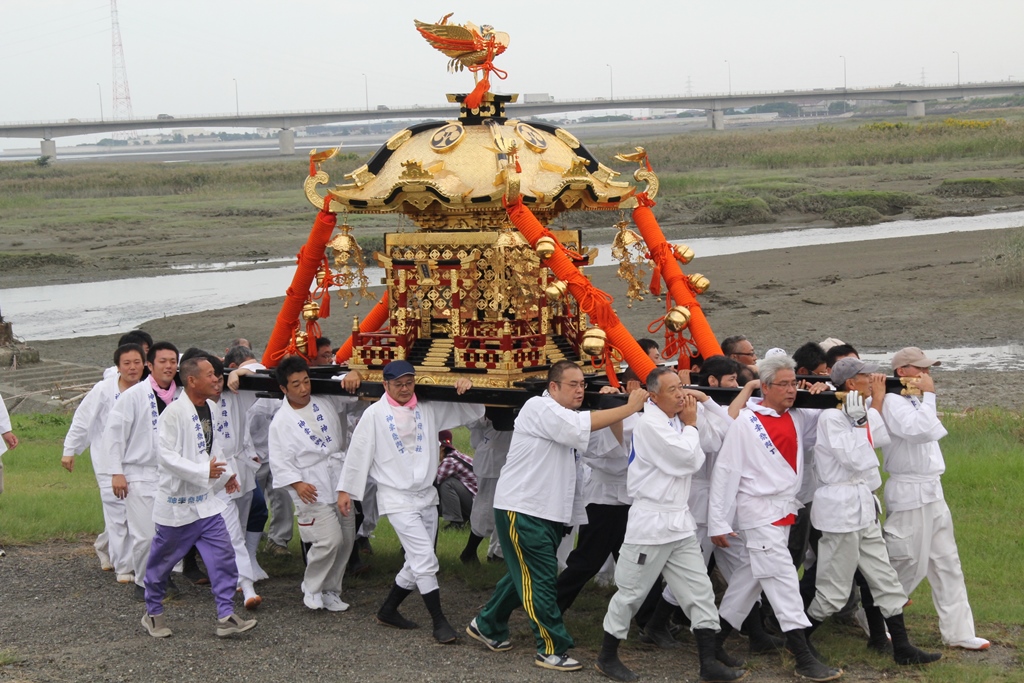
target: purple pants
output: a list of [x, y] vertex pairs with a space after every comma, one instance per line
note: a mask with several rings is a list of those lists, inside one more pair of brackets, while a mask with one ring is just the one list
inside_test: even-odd
[[219, 618], [227, 617], [234, 612], [233, 601], [237, 586], [238, 574], [233, 547], [222, 516], [217, 514], [180, 527], [167, 526], [156, 524], [144, 581], [146, 603], [148, 614], [155, 616], [163, 612], [162, 600], [165, 596], [167, 581], [174, 567], [186, 554], [192, 546], [196, 546], [208, 572]]

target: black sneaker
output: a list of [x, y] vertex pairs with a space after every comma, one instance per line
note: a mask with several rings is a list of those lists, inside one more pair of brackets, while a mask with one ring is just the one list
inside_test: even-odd
[[573, 671], [578, 671], [582, 669], [582, 664], [568, 656], [564, 653], [560, 655], [555, 654], [549, 655], [543, 655], [538, 653], [535, 658], [535, 665], [539, 667], [553, 670], [570, 672]]
[[509, 640], [501, 641], [493, 640], [485, 636], [479, 629], [475, 617], [466, 628], [466, 633], [472, 638], [482, 643], [492, 651], [497, 652], [503, 652], [512, 649], [512, 644]]

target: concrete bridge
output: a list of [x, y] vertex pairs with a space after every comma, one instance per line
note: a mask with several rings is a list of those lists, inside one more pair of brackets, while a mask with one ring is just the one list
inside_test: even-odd
[[[875, 100], [907, 103], [908, 117], [925, 116], [925, 103], [930, 101], [1024, 94], [1024, 82], [1002, 82], [923, 86], [904, 86], [852, 89], [841, 88], [685, 96], [667, 96], [537, 102], [506, 105], [506, 112], [509, 117], [519, 118], [543, 114], [579, 111], [648, 108], [664, 109], [702, 109], [706, 111], [709, 128], [724, 130], [726, 109], [782, 102], [809, 103], [824, 101]], [[56, 138], [119, 131], [195, 127], [230, 128], [278, 128], [280, 155], [294, 155], [295, 128], [353, 121], [389, 119], [445, 119], [455, 117], [457, 110], [454, 104], [437, 106], [321, 111], [270, 112], [227, 115], [160, 116], [149, 119], [33, 122], [0, 124], [0, 137], [41, 139], [42, 156], [56, 157]]]

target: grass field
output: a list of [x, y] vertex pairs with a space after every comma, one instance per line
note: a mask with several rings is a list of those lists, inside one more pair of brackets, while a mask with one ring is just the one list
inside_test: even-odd
[[[958, 543], [979, 635], [1019, 651], [1024, 644], [1024, 608], [1017, 569], [1024, 560], [1020, 528], [1024, 505], [1024, 415], [986, 409], [944, 419], [950, 434], [942, 441], [947, 467], [943, 485], [956, 522]], [[102, 528], [98, 495], [87, 455], [79, 458], [73, 475], [60, 468], [61, 445], [71, 419], [64, 415], [14, 415], [14, 428], [22, 443], [17, 450], [4, 456], [6, 492], [0, 496], [0, 543], [11, 545], [43, 543], [49, 540], [88, 541]], [[942, 662], [919, 671], [897, 668], [890, 660], [865, 651], [862, 637], [843, 626], [827, 624], [823, 627], [829, 635], [817, 639], [832, 662], [844, 665], [858, 663], [872, 667], [888, 680], [918, 680], [940, 682], [1024, 680], [1024, 672], [1001, 665], [964, 661], [960, 652], [945, 650]], [[474, 589], [487, 589], [504, 573], [504, 566], [485, 563], [479, 568], [465, 568], [458, 559], [467, 532], [441, 531], [438, 546], [443, 582], [459, 581]], [[592, 586], [582, 594], [566, 618], [569, 629], [581, 644], [597, 648], [601, 640], [601, 619], [613, 590]], [[385, 589], [401, 565], [398, 542], [388, 523], [383, 519], [373, 539], [375, 571], [369, 576], [352, 579]], [[913, 640], [923, 648], [941, 648], [935, 614], [926, 583], [916, 591], [906, 616]], [[273, 576], [298, 577], [303, 570], [295, 547], [291, 559], [269, 557], [260, 561]], [[469, 450], [465, 432], [456, 435], [456, 446]]]

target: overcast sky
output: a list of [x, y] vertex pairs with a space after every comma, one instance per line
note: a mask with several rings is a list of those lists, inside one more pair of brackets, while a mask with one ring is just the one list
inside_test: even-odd
[[[849, 88], [922, 82], [956, 83], [958, 50], [962, 81], [1024, 80], [1024, 49], [1019, 38], [1024, 19], [1022, 0], [784, 0], [560, 1], [497, 3], [463, 0], [379, 0], [372, 2], [285, 0], [118, 0], [120, 29], [135, 116], [234, 113], [236, 80], [241, 112], [364, 108], [367, 91], [370, 107], [441, 103], [446, 92], [468, 92], [473, 76], [446, 73], [447, 58], [431, 48], [413, 28], [413, 18], [431, 22], [453, 10], [453, 22], [489, 23], [511, 35], [511, 46], [496, 62], [510, 77], [491, 88], [499, 92], [548, 92], [557, 99], [630, 96], [727, 92], [730, 69], [732, 92], [842, 87], [845, 54]], [[112, 109], [111, 5], [103, 0], [0, 0], [0, 122], [100, 118], [100, 95], [107, 118]]]

